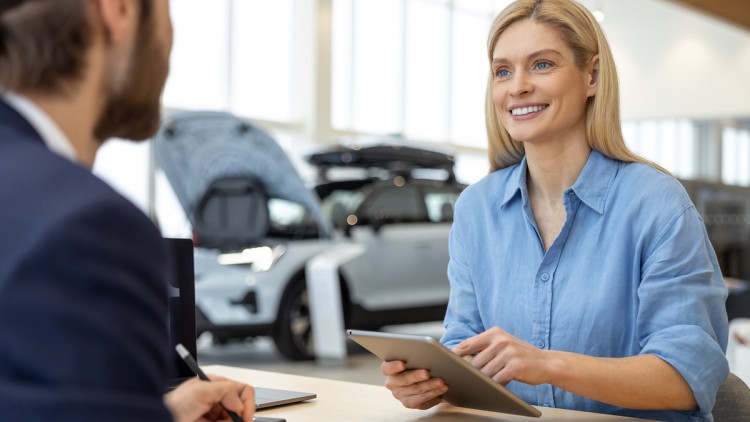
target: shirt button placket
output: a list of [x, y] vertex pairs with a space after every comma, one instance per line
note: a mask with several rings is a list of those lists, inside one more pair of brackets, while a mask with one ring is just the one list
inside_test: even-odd
[[[543, 261], [536, 276], [537, 283], [536, 287], [537, 297], [539, 301], [536, 307], [535, 312], [534, 338], [531, 344], [541, 349], [547, 349], [549, 344], [549, 339], [551, 327], [552, 288], [553, 272], [556, 262], [554, 262], [555, 252], [551, 249]], [[538, 403], [546, 407], [554, 407], [554, 394], [551, 385], [538, 386]]]

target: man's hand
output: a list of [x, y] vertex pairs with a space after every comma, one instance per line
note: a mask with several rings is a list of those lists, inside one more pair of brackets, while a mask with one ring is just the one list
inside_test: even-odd
[[415, 370], [407, 370], [404, 361], [391, 361], [385, 362], [381, 365], [381, 372], [387, 377], [385, 385], [392, 393], [394, 397], [400, 401], [404, 406], [408, 408], [425, 410], [439, 404], [442, 400], [441, 395], [448, 391], [448, 387], [442, 379], [438, 378], [430, 378], [429, 372], [423, 369]]
[[254, 390], [251, 386], [216, 376], [209, 376], [212, 381], [207, 383], [196, 378], [185, 382], [164, 397], [165, 403], [174, 416], [176, 422], [217, 421], [232, 421], [225, 410], [230, 410], [242, 417], [244, 422], [252, 422], [255, 411], [255, 397]]

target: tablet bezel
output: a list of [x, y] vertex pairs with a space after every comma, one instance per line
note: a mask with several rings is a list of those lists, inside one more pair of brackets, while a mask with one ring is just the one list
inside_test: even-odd
[[518, 397], [441, 344], [438, 340], [431, 337], [356, 330], [348, 330], [347, 333], [350, 338], [372, 353], [385, 361], [400, 360], [406, 362], [407, 369], [426, 369], [430, 371], [431, 376], [444, 379], [449, 388], [443, 396], [444, 400], [456, 406], [533, 417], [541, 417], [541, 412]]

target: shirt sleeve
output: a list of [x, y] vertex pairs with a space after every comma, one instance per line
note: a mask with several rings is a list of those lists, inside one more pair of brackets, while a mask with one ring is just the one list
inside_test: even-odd
[[728, 332], [728, 323], [724, 304], [727, 296], [727, 290], [714, 252], [707, 235], [703, 221], [691, 204], [666, 225], [645, 257], [641, 272], [641, 283], [638, 289], [639, 308], [637, 316], [637, 334], [642, 354], [656, 355], [674, 367], [691, 387], [702, 415], [709, 416], [713, 407], [718, 389], [728, 374], [728, 365], [725, 355]]
[[448, 266], [448, 276], [450, 284], [450, 293], [448, 306], [444, 322], [446, 330], [440, 341], [447, 347], [451, 348], [466, 339], [484, 331], [475, 294], [475, 287], [472, 280], [466, 253], [467, 249], [463, 241], [462, 230], [465, 226], [461, 223], [463, 216], [460, 198], [457, 204], [449, 239], [449, 252], [450, 258]]

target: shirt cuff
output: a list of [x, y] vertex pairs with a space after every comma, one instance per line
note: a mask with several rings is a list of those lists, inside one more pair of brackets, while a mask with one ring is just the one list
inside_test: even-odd
[[726, 378], [729, 372], [728, 362], [721, 347], [714, 338], [697, 326], [685, 325], [679, 325], [663, 329], [651, 335], [640, 354], [654, 354], [675, 368], [691, 388], [702, 415], [710, 415], [716, 400], [716, 395], [720, 386]]

